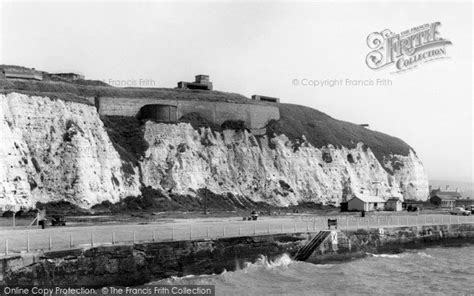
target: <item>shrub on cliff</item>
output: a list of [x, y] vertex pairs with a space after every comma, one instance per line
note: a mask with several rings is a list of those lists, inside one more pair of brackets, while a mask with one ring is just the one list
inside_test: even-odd
[[[148, 144], [144, 138], [144, 131], [143, 127], [138, 119], [134, 117], [116, 116], [100, 116], [103, 122], [107, 132], [123, 161], [134, 163], [132, 164], [136, 165], [139, 159], [144, 156], [145, 151], [148, 149]], [[124, 172], [133, 174], [133, 171], [123, 167]]]
[[241, 131], [246, 130], [247, 128], [244, 121], [240, 120], [227, 120], [221, 124], [223, 130], [228, 129], [232, 130]]

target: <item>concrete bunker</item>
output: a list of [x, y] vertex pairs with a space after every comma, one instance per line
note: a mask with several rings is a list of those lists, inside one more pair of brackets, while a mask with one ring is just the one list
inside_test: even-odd
[[146, 119], [150, 119], [161, 122], [177, 122], [177, 117], [178, 109], [176, 105], [158, 104], [150, 104], [148, 105], [144, 105], [140, 110], [137, 117], [142, 120]]
[[278, 103], [280, 102], [280, 99], [275, 97], [266, 96], [260, 95], [252, 95], [252, 100], [263, 101], [265, 102]]
[[195, 80], [194, 82], [190, 82], [182, 81], [178, 82], [178, 88], [183, 89], [189, 89], [208, 90], [212, 90], [213, 88], [212, 82], [210, 82], [209, 77], [209, 75], [205, 75], [201, 74], [195, 76]]

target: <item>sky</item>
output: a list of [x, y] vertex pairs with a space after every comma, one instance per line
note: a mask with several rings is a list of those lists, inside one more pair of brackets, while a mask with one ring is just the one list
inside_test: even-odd
[[[89, 79], [100, 79], [117, 86], [175, 87], [177, 81], [191, 81], [196, 74], [209, 74], [216, 90], [239, 93], [244, 95], [261, 94], [278, 97], [285, 103], [305, 105], [320, 110], [335, 118], [355, 123], [368, 123], [372, 129], [398, 137], [408, 143], [422, 160], [430, 179], [468, 182], [473, 180], [472, 59], [472, 4], [468, 2], [303, 2], [299, 3], [279, 2], [210, 2], [206, 3], [158, 2], [1, 2], [0, 63], [21, 65], [47, 71], [73, 71], [82, 73]], [[370, 50], [366, 42], [368, 34], [388, 29], [397, 33], [428, 23], [441, 22], [439, 32], [442, 37], [451, 41], [452, 45], [446, 47], [448, 59], [438, 60], [421, 65], [413, 70], [395, 74], [391, 69], [373, 70], [367, 67], [365, 60]], [[343, 84], [331, 86], [309, 86], [310, 81], [342, 80]], [[373, 81], [386, 81], [385, 85], [353, 85], [352, 80]]]

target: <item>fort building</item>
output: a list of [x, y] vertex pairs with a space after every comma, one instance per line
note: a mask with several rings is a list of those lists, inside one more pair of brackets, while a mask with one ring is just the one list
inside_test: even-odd
[[70, 72], [72, 73], [54, 73], [50, 75], [52, 76], [60, 78], [67, 80], [73, 81], [74, 80], [84, 80], [85, 78], [85, 76], [81, 74]]
[[[144, 120], [149, 119], [159, 122], [173, 123], [178, 122], [180, 118], [190, 113], [196, 113], [208, 121], [221, 125], [227, 121], [242, 121], [247, 129], [255, 135], [262, 135], [266, 133], [266, 127], [270, 121], [280, 119], [280, 111], [278, 106], [270, 103], [278, 103], [280, 99], [261, 95], [252, 96], [253, 101], [242, 98], [238, 100], [227, 100], [221, 96], [214, 94], [201, 93], [194, 95], [194, 91], [184, 95], [182, 90], [168, 90], [169, 94], [156, 97], [150, 91], [150, 97], [137, 97], [102, 95], [94, 97], [90, 96], [84, 98], [95, 106], [100, 115], [133, 117]], [[84, 75], [73, 73], [48, 73], [29, 68], [17, 66], [0, 65], [0, 76], [10, 79], [35, 80], [69, 82], [84, 79]], [[194, 89], [211, 91], [213, 87], [208, 75], [195, 75], [195, 82], [186, 82], [182, 81], [178, 83], [178, 88], [185, 89]], [[176, 97], [173, 92], [180, 93]]]
[[208, 90], [212, 90], [213, 88], [212, 82], [209, 81], [209, 75], [204, 75], [200, 74], [195, 76], [195, 81], [193, 82], [188, 82], [182, 81], [178, 82], [178, 88], [183, 89], [193, 89]]
[[255, 135], [260, 135], [265, 134], [267, 125], [270, 120], [280, 120], [280, 115], [279, 108], [270, 104], [240, 103], [221, 102], [217, 101], [161, 99], [153, 98], [128, 98], [106, 97], [99, 97], [95, 99], [95, 104], [99, 114], [109, 116], [123, 116], [136, 117], [142, 119], [151, 119], [161, 122], [176, 122], [183, 116], [190, 113], [198, 113], [204, 118], [217, 124], [221, 124], [229, 120], [240, 120], [244, 122], [246, 127]]
[[274, 97], [259, 95], [252, 95], [252, 100], [262, 101], [275, 103], [279, 103], [281, 99]]
[[8, 79], [17, 79], [38, 80], [43, 80], [43, 73], [34, 69], [33, 67], [32, 69], [26, 68], [16, 67], [12, 67], [4, 66], [6, 67], [2, 67], [1, 71], [4, 77]]

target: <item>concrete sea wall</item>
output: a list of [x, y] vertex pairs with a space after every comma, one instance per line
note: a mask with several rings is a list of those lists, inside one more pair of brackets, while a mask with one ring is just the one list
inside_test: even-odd
[[175, 100], [168, 100], [149, 98], [121, 98], [101, 97], [96, 99], [96, 106], [100, 115], [117, 116], [128, 116], [133, 117], [137, 115], [142, 107], [146, 105], [158, 104], [176, 106], [178, 111], [177, 117], [178, 119], [184, 115], [193, 112], [197, 112], [206, 119], [216, 123], [221, 124], [227, 120], [243, 120], [248, 128], [253, 129], [260, 129], [265, 127], [269, 121], [273, 119], [278, 120], [280, 117], [279, 108], [270, 104], [242, 104], [236, 103], [218, 102]]
[[[317, 232], [226, 238], [211, 240], [177, 241], [96, 247], [87, 249], [75, 249], [63, 251], [48, 252], [32, 258], [19, 256], [1, 259], [0, 264], [1, 271], [0, 284], [15, 285], [67, 285], [73, 284], [90, 287], [99, 287], [109, 285], [137, 285], [160, 279], [176, 276], [219, 273], [243, 268], [246, 262], [253, 262], [263, 255], [272, 260], [285, 253], [294, 256], [298, 250], [316, 236]], [[373, 253], [399, 252], [407, 248], [418, 248], [435, 245], [455, 245], [474, 242], [474, 224], [454, 224], [447, 225], [350, 230], [337, 232], [337, 238], [330, 236], [318, 246], [306, 261], [316, 263], [347, 259]]]

